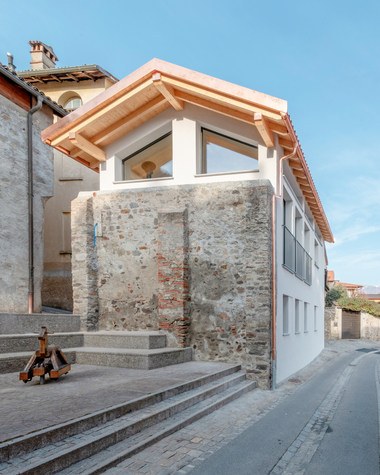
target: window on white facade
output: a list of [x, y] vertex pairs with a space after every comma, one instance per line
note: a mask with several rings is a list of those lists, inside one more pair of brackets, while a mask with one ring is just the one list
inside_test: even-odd
[[319, 244], [317, 240], [315, 240], [314, 243], [314, 261], [316, 266], [319, 267]]
[[202, 128], [202, 174], [223, 173], [258, 170], [258, 149], [257, 147], [229, 137], [211, 131], [206, 129]]
[[169, 177], [173, 176], [172, 167], [172, 135], [170, 131], [169, 133], [165, 135], [132, 154], [123, 160], [123, 180], [136, 180]]
[[301, 301], [297, 299], [295, 301], [295, 333], [300, 333], [300, 313]]
[[290, 305], [291, 299], [289, 296], [283, 295], [283, 335], [289, 335], [290, 333], [290, 329], [291, 307]]
[[316, 306], [314, 306], [314, 331], [317, 331], [318, 329], [317, 325], [317, 321], [318, 307]]
[[305, 302], [304, 303], [304, 332], [308, 332], [308, 310], [309, 304]]

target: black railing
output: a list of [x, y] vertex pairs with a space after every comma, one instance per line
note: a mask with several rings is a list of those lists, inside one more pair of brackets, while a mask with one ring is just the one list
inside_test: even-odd
[[312, 258], [286, 226], [284, 224], [284, 266], [295, 273], [299, 277], [309, 284], [313, 283], [312, 282]]

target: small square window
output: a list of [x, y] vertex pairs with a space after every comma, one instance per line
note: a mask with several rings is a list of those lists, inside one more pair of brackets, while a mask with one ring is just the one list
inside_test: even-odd
[[129, 156], [123, 160], [123, 180], [136, 180], [157, 178], [168, 177], [172, 177], [172, 135], [170, 131], [169, 133], [151, 143]]
[[258, 149], [257, 147], [223, 135], [202, 128], [202, 143], [203, 149], [201, 174], [223, 173], [258, 170]]

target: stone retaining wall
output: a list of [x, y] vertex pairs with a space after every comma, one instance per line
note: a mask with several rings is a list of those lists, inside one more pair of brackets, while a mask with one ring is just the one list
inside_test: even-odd
[[[267, 179], [247, 182], [235, 182], [102, 192], [92, 194], [81, 193], [72, 206], [72, 216], [74, 312], [82, 314], [82, 324], [89, 329], [112, 330], [165, 330], [170, 346], [193, 346], [196, 360], [240, 363], [260, 387], [268, 387], [270, 378], [271, 320], [272, 293], [271, 288], [271, 205], [272, 187]], [[96, 223], [96, 248], [93, 244], [93, 230]]]

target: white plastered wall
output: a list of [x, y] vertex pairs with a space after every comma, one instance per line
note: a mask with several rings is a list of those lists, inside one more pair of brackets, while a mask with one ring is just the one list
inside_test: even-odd
[[[254, 126], [192, 105], [186, 104], [185, 109], [181, 111], [167, 110], [135, 129], [106, 147], [107, 161], [101, 164], [100, 177], [100, 190], [144, 188], [158, 186], [167, 186], [216, 182], [239, 181], [257, 179], [269, 179], [274, 185], [276, 177], [276, 170], [277, 150], [266, 148], [257, 130]], [[259, 165], [259, 171], [202, 175], [198, 174], [202, 151], [201, 142], [201, 126], [212, 130], [249, 143], [258, 147]], [[170, 131], [172, 131], [173, 149], [173, 178], [159, 178], [146, 180], [122, 181], [122, 159], [131, 154]]]
[[[301, 233], [299, 237], [300, 244], [304, 245], [304, 231], [305, 224], [309, 230], [310, 244], [310, 254], [312, 258], [312, 281], [310, 285], [283, 266], [284, 241], [283, 216], [283, 200], [276, 200], [276, 212], [277, 216], [276, 237], [277, 244], [276, 248], [277, 310], [276, 344], [277, 350], [277, 369], [276, 382], [278, 383], [286, 379], [315, 359], [324, 347], [324, 280], [323, 243], [318, 236], [319, 232], [315, 225], [306, 215], [311, 213], [305, 207], [304, 201], [300, 199], [301, 193], [295, 181], [290, 186], [290, 181], [285, 178], [284, 183], [285, 194], [292, 199], [291, 206], [293, 210], [291, 218], [292, 227], [291, 232], [295, 234], [295, 221], [296, 215], [301, 215], [302, 220]], [[290, 297], [289, 306], [289, 320], [288, 333], [284, 335], [283, 320], [283, 295]], [[299, 333], [295, 331], [295, 299], [300, 300], [299, 317]], [[308, 304], [308, 321], [307, 332], [304, 327], [304, 303]], [[319, 254], [316, 261], [314, 244], [317, 240], [319, 247]], [[314, 307], [317, 307], [317, 312], [316, 331], [314, 327]], [[283, 173], [289, 177], [289, 171], [287, 164]]]

